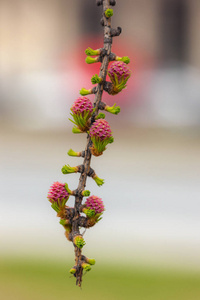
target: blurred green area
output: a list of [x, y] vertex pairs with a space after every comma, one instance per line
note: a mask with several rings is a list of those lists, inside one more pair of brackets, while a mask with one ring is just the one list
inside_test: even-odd
[[176, 300], [196, 300], [200, 299], [200, 273], [195, 273], [183, 271], [162, 271], [154, 269], [148, 269], [131, 266], [127, 266], [97, 265], [93, 266], [91, 271], [86, 274], [83, 278], [82, 289], [78, 288], [75, 284], [75, 280], [68, 272], [72, 265], [65, 262], [52, 262], [33, 259], [11, 259], [7, 258], [0, 261], [0, 289], [1, 299], [8, 300], [30, 300], [41, 299], [45, 300], [62, 299], [91, 299], [93, 298], [97, 300], [102, 299], [116, 300], [121, 299], [154, 300], [167, 300], [171, 299]]

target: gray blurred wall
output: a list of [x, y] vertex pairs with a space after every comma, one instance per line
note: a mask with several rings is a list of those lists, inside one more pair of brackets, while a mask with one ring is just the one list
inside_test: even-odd
[[[0, 0], [0, 72], [19, 71], [45, 68], [51, 66], [52, 61], [60, 49], [64, 48], [70, 52], [70, 44], [77, 40], [82, 33], [89, 33], [89, 27], [94, 32], [95, 26], [91, 26], [90, 17], [94, 19], [98, 16], [100, 10], [95, 4], [94, 0], [81, 1], [77, 0], [45, 0], [41, 1], [23, 0]], [[115, 15], [113, 19], [113, 26], [117, 26], [123, 24], [123, 33], [129, 40], [133, 44], [140, 45], [141, 48], [147, 49], [150, 54], [156, 58], [162, 58], [163, 40], [162, 32], [167, 23], [172, 30], [174, 26], [180, 25], [178, 20], [173, 26], [174, 20], [179, 14], [172, 14], [178, 7], [185, 6], [186, 11], [182, 26], [184, 31], [186, 54], [185, 58], [188, 63], [200, 68], [200, 41], [199, 37], [200, 19], [200, 0], [124, 0], [117, 2], [115, 9]], [[173, 45], [173, 33], [168, 39]], [[99, 31], [99, 25], [97, 25], [95, 30]], [[172, 44], [171, 51], [175, 49]]]
[[[79, 85], [76, 83], [86, 77], [86, 66], [83, 71], [84, 57], [78, 61], [81, 57], [84, 39], [102, 35], [102, 29], [99, 23], [101, 8], [97, 7], [94, 0], [42, 0], [0, 0], [0, 109], [1, 119], [19, 124], [43, 126], [40, 122], [44, 123], [48, 127], [53, 121], [64, 125], [66, 117], [63, 112], [78, 94]], [[118, 40], [126, 53], [128, 47], [131, 47], [131, 67], [134, 72], [137, 67], [137, 59], [143, 61], [143, 69], [138, 72], [134, 73], [130, 80], [140, 84], [140, 88], [134, 95], [130, 94], [128, 96], [132, 104], [126, 112], [125, 118], [141, 125], [152, 125], [160, 126], [160, 124], [175, 125], [200, 125], [200, 41], [199, 37], [200, 19], [200, 0], [118, 0], [112, 20], [113, 27], [122, 26], [123, 33]], [[154, 63], [146, 65], [145, 55]], [[59, 64], [66, 63], [65, 74]], [[73, 62], [74, 53], [77, 61]], [[63, 82], [68, 83], [63, 87]], [[136, 108], [135, 103], [140, 103]], [[138, 59], [137, 54], [142, 55]], [[75, 81], [70, 81], [73, 77]]]

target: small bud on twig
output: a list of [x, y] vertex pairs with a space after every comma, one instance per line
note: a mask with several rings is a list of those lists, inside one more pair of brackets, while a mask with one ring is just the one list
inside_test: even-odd
[[85, 208], [82, 209], [82, 212], [86, 214], [86, 216], [88, 216], [90, 218], [94, 216], [95, 216], [95, 210], [91, 209], [89, 209], [85, 207]]
[[104, 179], [99, 178], [96, 174], [91, 178], [93, 178], [98, 186], [100, 186], [104, 184]]
[[105, 119], [105, 114], [103, 113], [99, 113], [95, 118], [96, 120], [101, 119]]
[[109, 7], [105, 12], [106, 19], [107, 18], [109, 18], [113, 16], [113, 9], [109, 9]]
[[118, 61], [122, 61], [127, 64], [131, 63], [130, 62], [130, 58], [127, 56], [122, 57], [116, 56], [115, 60]]
[[116, 115], [120, 112], [120, 107], [115, 105], [117, 104], [116, 103], [111, 107], [107, 105], [105, 106], [104, 110], [113, 114], [117, 114]]
[[86, 262], [91, 265], [94, 265], [96, 263], [95, 259], [92, 259], [86, 258]]
[[85, 190], [82, 192], [82, 196], [86, 197], [89, 196], [90, 196], [90, 191], [89, 190]]
[[63, 166], [61, 170], [63, 174], [77, 173], [78, 171], [78, 167], [71, 167], [68, 165], [64, 165], [66, 166]]
[[71, 274], [75, 274], [76, 272], [76, 268], [74, 267], [69, 270], [69, 271]]
[[96, 73], [93, 77], [92, 75], [91, 81], [93, 85], [94, 84], [101, 83], [102, 82], [102, 78], [100, 78]]
[[99, 56], [95, 57], [87, 56], [85, 60], [87, 64], [92, 64], [100, 61], [100, 57]]
[[111, 6], [115, 6], [116, 4], [116, 0], [110, 0], [110, 4]]
[[93, 56], [100, 55], [102, 50], [103, 49], [99, 49], [93, 50], [92, 48], [88, 47], [85, 51], [85, 54], [88, 56]]
[[81, 152], [76, 152], [71, 149], [70, 149], [67, 154], [70, 156], [76, 157], [80, 157], [81, 156]]
[[73, 238], [73, 242], [77, 247], [81, 249], [81, 247], [82, 249], [85, 244], [86, 244], [82, 236], [80, 235], [78, 235]]
[[83, 96], [87, 95], [92, 94], [94, 93], [93, 89], [90, 89], [88, 90], [84, 88], [83, 88], [80, 90], [80, 94]]
[[86, 263], [82, 263], [82, 265], [81, 265], [84, 270], [89, 271], [91, 270], [91, 266], [90, 265]]
[[121, 27], [117, 27], [117, 29], [113, 29], [112, 27], [111, 32], [111, 37], [119, 36], [121, 34], [122, 30], [122, 28]]

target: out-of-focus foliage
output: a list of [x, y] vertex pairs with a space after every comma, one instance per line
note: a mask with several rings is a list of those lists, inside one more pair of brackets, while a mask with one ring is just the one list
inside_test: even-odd
[[70, 275], [68, 272], [69, 266], [65, 262], [56, 264], [51, 262], [44, 262], [35, 260], [18, 260], [10, 260], [1, 261], [0, 286], [1, 299], [8, 300], [31, 300], [78, 299], [86, 300], [90, 299], [91, 295], [95, 295], [95, 300], [120, 300], [124, 299], [151, 300], [195, 300], [200, 299], [200, 274], [188, 274], [183, 272], [165, 271], [162, 272], [157, 270], [133, 268], [121, 265], [113, 267], [112, 265], [102, 266], [96, 266], [97, 269], [87, 275], [81, 290], [70, 283], [75, 280], [73, 277], [69, 280]]

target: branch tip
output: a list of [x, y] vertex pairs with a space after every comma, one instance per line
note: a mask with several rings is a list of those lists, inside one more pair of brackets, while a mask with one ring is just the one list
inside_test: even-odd
[[80, 95], [84, 96], [87, 95], [94, 93], [92, 89], [86, 90], [88, 89], [82, 88], [80, 91]]
[[71, 167], [68, 165], [64, 165], [66, 166], [63, 166], [61, 170], [63, 174], [67, 174], [74, 173], [78, 172], [78, 167]]
[[70, 149], [67, 154], [70, 156], [76, 157], [80, 157], [81, 156], [81, 152], [76, 152], [71, 149]]
[[99, 113], [95, 118], [96, 120], [99, 119], [105, 119], [105, 114], [103, 113]]
[[101, 54], [101, 49], [99, 49], [93, 50], [93, 49], [89, 47], [85, 50], [85, 54], [88, 56], [96, 56]]
[[109, 18], [113, 16], [113, 9], [108, 8], [105, 12], [106, 19], [107, 18]]
[[93, 178], [98, 186], [102, 186], [104, 183], [104, 179], [99, 178], [96, 174], [91, 178]]
[[111, 107], [107, 105], [105, 106], [104, 110], [113, 114], [117, 114], [116, 115], [120, 112], [120, 107], [115, 105], [117, 104], [116, 103]]
[[97, 84], [102, 82], [102, 78], [100, 77], [96, 74], [92, 76], [91, 80], [92, 84]]
[[91, 266], [90, 265], [86, 263], [82, 263], [82, 265], [81, 265], [84, 270], [86, 271], [90, 271], [91, 270]]
[[82, 196], [85, 197], [90, 196], [90, 191], [89, 190], [85, 190], [83, 191], [82, 192]]
[[95, 57], [87, 56], [85, 60], [86, 63], [88, 64], [92, 64], [98, 62], [99, 62], [99, 57]]

